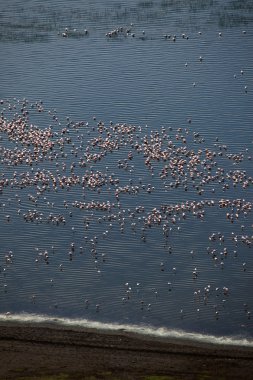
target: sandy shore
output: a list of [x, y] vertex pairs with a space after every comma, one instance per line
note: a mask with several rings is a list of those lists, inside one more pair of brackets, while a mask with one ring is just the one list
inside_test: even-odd
[[169, 379], [253, 379], [253, 347], [243, 347], [215, 345], [179, 340], [168, 340], [126, 333], [122, 331], [116, 333], [95, 330], [72, 328], [65, 328], [53, 326], [37, 326], [32, 324], [0, 323], [0, 379], [39, 378], [44, 376], [64, 374], [61, 378], [68, 379], [150, 379], [152, 375], [158, 379], [165, 375]]

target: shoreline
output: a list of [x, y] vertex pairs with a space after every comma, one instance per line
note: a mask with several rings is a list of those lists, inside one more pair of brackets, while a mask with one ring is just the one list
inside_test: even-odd
[[63, 373], [66, 379], [82, 379], [91, 377], [103, 379], [108, 379], [117, 377], [117, 379], [144, 379], [148, 376], [171, 376], [171, 379], [194, 379], [203, 376], [207, 378], [238, 379], [238, 378], [251, 379], [253, 372], [253, 348], [244, 346], [231, 346], [173, 338], [162, 338], [121, 331], [98, 330], [90, 328], [69, 327], [46, 324], [42, 325], [31, 323], [4, 322], [0, 321], [0, 379], [37, 378], [43, 378], [42, 376], [55, 376]]
[[215, 335], [208, 333], [203, 333], [165, 327], [141, 324], [129, 324], [114, 322], [103, 322], [94, 320], [75, 318], [66, 318], [52, 315], [34, 314], [24, 312], [17, 314], [13, 313], [0, 314], [0, 324], [24, 326], [28, 325], [34, 327], [49, 327], [49, 328], [66, 330], [71, 329], [75, 330], [96, 332], [112, 334], [124, 333], [129, 335], [134, 336], [148, 340], [148, 339], [166, 341], [166, 340], [186, 343], [189, 342], [191, 346], [194, 345], [215, 345], [229, 347], [251, 347], [253, 350], [253, 337], [248, 337], [240, 335]]

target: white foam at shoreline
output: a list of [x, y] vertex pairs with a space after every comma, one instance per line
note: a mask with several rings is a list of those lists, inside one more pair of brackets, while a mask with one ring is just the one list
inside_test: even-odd
[[171, 329], [160, 327], [160, 328], [144, 325], [137, 325], [114, 323], [106, 323], [84, 319], [74, 319], [59, 317], [52, 317], [43, 315], [24, 313], [19, 314], [0, 314], [0, 322], [14, 322], [25, 323], [44, 324], [48, 324], [65, 327], [74, 327], [94, 329], [115, 332], [124, 330], [123, 331], [131, 333], [162, 338], [169, 338], [185, 340], [189, 340], [202, 343], [207, 343], [230, 346], [242, 346], [253, 347], [253, 339], [248, 339], [235, 336], [217, 336], [191, 332], [181, 330]]

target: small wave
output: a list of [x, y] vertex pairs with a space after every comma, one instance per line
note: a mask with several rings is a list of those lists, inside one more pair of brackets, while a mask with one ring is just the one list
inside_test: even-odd
[[10, 314], [0, 314], [0, 322], [8, 322], [31, 323], [41, 325], [49, 324], [53, 326], [54, 325], [60, 327], [71, 327], [101, 330], [104, 331], [132, 333], [147, 336], [151, 336], [159, 338], [166, 338], [191, 341], [196, 342], [232, 346], [242, 346], [253, 347], [253, 339], [243, 338], [239, 336], [218, 336], [185, 331], [177, 329], [170, 329], [162, 327], [157, 328], [152, 326], [144, 325], [125, 324], [115, 323], [106, 323], [84, 319], [74, 319], [60, 317], [56, 317], [44, 315], [24, 313], [16, 314]]

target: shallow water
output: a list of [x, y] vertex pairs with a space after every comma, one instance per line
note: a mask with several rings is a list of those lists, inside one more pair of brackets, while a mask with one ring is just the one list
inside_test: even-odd
[[[51, 125], [55, 147], [36, 161], [14, 165], [7, 158], [9, 149], [33, 151], [35, 145], [26, 146], [20, 141], [15, 142], [1, 127], [1, 179], [9, 178], [9, 186], [3, 186], [0, 196], [0, 312], [18, 314], [22, 320], [22, 312], [52, 317], [154, 327], [220, 336], [234, 335], [253, 339], [252, 312], [253, 299], [251, 292], [253, 266], [252, 249], [252, 125], [253, 33], [250, 2], [236, 2], [191, 2], [191, 11], [188, 2], [127, 2], [93, 2], [85, 7], [78, 1], [71, 5], [67, 2], [44, 3], [43, 7], [33, 0], [27, 8], [17, 1], [15, 6], [6, 5], [1, 20], [1, 55], [2, 61], [0, 98], [4, 99], [1, 108], [6, 123], [27, 110], [26, 122], [43, 130]], [[166, 160], [151, 160], [151, 169], [145, 162], [145, 135], [151, 147], [156, 139], [162, 150], [171, 153]], [[165, 165], [173, 164], [178, 157], [185, 160], [184, 172], [177, 172], [175, 178], [169, 169], [166, 177], [160, 177]], [[87, 178], [85, 183], [59, 187], [59, 177], [74, 175]], [[91, 144], [99, 136], [112, 142], [118, 141], [119, 147], [110, 149]], [[190, 156], [185, 154], [184, 147], [197, 159], [195, 178], [190, 178]], [[102, 185], [93, 187], [90, 182], [97, 171], [101, 172]], [[128, 134], [114, 127], [123, 124], [135, 126]], [[94, 208], [95, 202], [109, 202], [107, 211]], [[87, 153], [105, 153], [101, 160], [88, 159]], [[227, 199], [234, 203], [232, 207], [219, 208], [221, 199]], [[43, 172], [49, 184], [44, 190], [42, 181], [34, 178]], [[111, 37], [105, 35], [121, 25], [124, 30]], [[66, 137], [72, 140], [61, 147], [56, 141]], [[116, 197], [115, 190], [127, 186], [129, 190]], [[216, 177], [207, 183], [208, 165], [212, 165], [209, 173]], [[154, 222], [155, 208], [159, 211], [161, 222]], [[212, 160], [206, 156], [206, 149], [217, 154]], [[233, 224], [225, 215], [233, 212]], [[191, 208], [183, 215], [183, 210], [189, 203]], [[83, 208], [76, 207], [76, 201], [83, 204]], [[57, 179], [57, 190], [53, 184], [53, 178]], [[134, 158], [127, 157], [131, 150]], [[125, 29], [132, 29], [128, 36]], [[59, 221], [59, 214], [65, 222]]]

